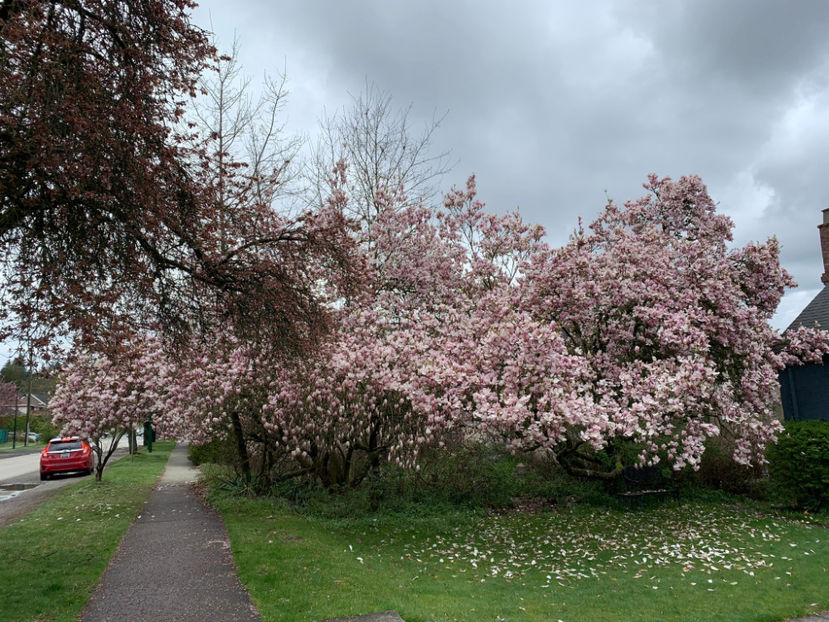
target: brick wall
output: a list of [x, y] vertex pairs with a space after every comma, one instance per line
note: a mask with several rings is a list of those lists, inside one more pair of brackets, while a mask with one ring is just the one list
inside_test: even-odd
[[823, 224], [818, 226], [819, 232], [824, 271], [821, 277], [821, 281], [825, 285], [829, 284], [829, 209], [825, 209], [823, 212]]

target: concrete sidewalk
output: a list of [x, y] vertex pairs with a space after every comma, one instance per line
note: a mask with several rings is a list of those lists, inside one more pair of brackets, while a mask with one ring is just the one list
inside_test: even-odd
[[94, 593], [81, 614], [82, 622], [200, 622], [207, 620], [261, 621], [246, 591], [239, 581], [232, 561], [228, 536], [222, 519], [216, 512], [206, 506], [191, 488], [190, 483], [196, 479], [199, 472], [190, 465], [187, 446], [178, 445], [173, 451], [163, 474], [138, 517], [126, 534]]

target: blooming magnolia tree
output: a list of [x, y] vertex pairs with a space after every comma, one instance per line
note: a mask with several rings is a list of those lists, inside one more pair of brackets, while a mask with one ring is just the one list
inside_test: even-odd
[[[742, 465], [761, 460], [764, 447], [780, 427], [771, 411], [778, 391], [777, 373], [787, 361], [818, 361], [827, 350], [827, 333], [804, 329], [791, 336], [788, 346], [768, 325], [786, 287], [794, 286], [791, 276], [779, 266], [777, 240], [730, 249], [732, 222], [717, 211], [699, 177], [684, 177], [677, 181], [651, 176], [645, 186], [650, 194], [621, 208], [611, 202], [587, 231], [580, 227], [567, 245], [539, 256], [527, 273], [528, 291], [521, 304], [532, 317], [555, 324], [570, 355], [582, 357], [589, 373], [594, 413], [601, 413], [602, 424], [596, 428], [589, 418], [575, 424], [576, 435], [558, 449], [559, 455], [579, 456], [581, 446], [605, 447], [613, 455], [616, 440], [632, 441], [640, 448], [639, 462], [653, 464], [664, 458], [674, 468], [698, 467], [706, 439], [721, 433], [734, 441], [734, 459]], [[592, 468], [582, 459], [568, 462], [574, 470]]]
[[[428, 314], [448, 308], [445, 301], [451, 298], [447, 280], [463, 269], [439, 235], [428, 210], [413, 209], [385, 219], [373, 229], [379, 236], [361, 246], [366, 254], [363, 287], [351, 289], [352, 295], [329, 305], [331, 331], [323, 341], [298, 357], [217, 333], [206, 345], [194, 345], [191, 352], [166, 369], [167, 419], [197, 441], [206, 441], [215, 436], [226, 437], [235, 445], [242, 473], [248, 478], [255, 474], [260, 482], [301, 473], [313, 473], [329, 485], [357, 483], [370, 467], [388, 458], [408, 464], [431, 433], [447, 399], [443, 386], [453, 383], [423, 368], [427, 354], [430, 370], [451, 368], [437, 363], [444, 351], [430, 345]], [[445, 395], [441, 404], [429, 399], [427, 386]], [[430, 266], [454, 263], [455, 270], [431, 271]], [[345, 198], [336, 191], [337, 176], [331, 206]], [[411, 315], [420, 312], [416, 322]]]
[[96, 456], [95, 479], [100, 481], [106, 465], [124, 434], [146, 421], [151, 414], [163, 414], [159, 409], [158, 371], [163, 360], [159, 343], [146, 339], [137, 339], [121, 350], [121, 355], [78, 355], [65, 366], [65, 371], [49, 404], [53, 417], [53, 424], [61, 429], [62, 434], [79, 436], [88, 440]]
[[276, 443], [293, 458], [300, 472], [312, 473], [328, 486], [356, 484], [374, 467], [389, 461], [405, 467], [414, 467], [419, 452], [429, 444], [443, 445], [447, 433], [457, 422], [458, 413], [463, 412], [461, 366], [451, 359], [448, 351], [434, 347], [435, 339], [427, 335], [423, 325], [403, 322], [394, 326], [370, 310], [345, 318], [335, 337], [311, 359], [283, 370], [278, 382], [279, 390], [271, 395], [267, 409], [265, 427], [271, 432]]
[[[312, 472], [328, 485], [348, 485], [359, 481], [371, 467], [386, 461], [414, 467], [424, 446], [446, 447], [472, 430], [502, 436], [515, 419], [515, 412], [532, 400], [535, 408], [567, 409], [568, 400], [582, 402], [579, 362], [567, 354], [559, 335], [516, 308], [513, 297], [525, 261], [543, 248], [541, 228], [526, 226], [517, 214], [498, 216], [486, 214], [477, 199], [473, 177], [465, 189], [450, 193], [441, 212], [407, 204], [398, 191], [379, 192], [375, 204], [387, 206], [378, 211], [370, 227], [361, 227], [366, 261], [364, 296], [350, 300], [338, 315], [338, 325], [323, 348], [294, 368], [285, 368], [266, 409], [266, 427], [297, 464], [299, 472]], [[524, 433], [552, 433], [546, 422]]]
[[[410, 467], [426, 444], [440, 445], [470, 422], [470, 394], [480, 383], [481, 367], [473, 362], [476, 335], [487, 313], [472, 321], [481, 294], [511, 285], [515, 275], [492, 266], [495, 260], [506, 262], [507, 251], [498, 251], [492, 241], [498, 237], [498, 248], [517, 250], [506, 231], [523, 227], [515, 216], [499, 218], [484, 216], [481, 204], [474, 201], [474, 180], [466, 191], [458, 194], [440, 217], [424, 207], [408, 206], [399, 191], [378, 192], [377, 204], [389, 205], [377, 213], [371, 227], [359, 228], [365, 268], [363, 285], [330, 307], [331, 331], [321, 344], [299, 357], [286, 357], [238, 340], [216, 337], [205, 350], [201, 345], [168, 370], [169, 378], [160, 384], [176, 390], [167, 397], [167, 420], [190, 430], [190, 438], [205, 441], [218, 434], [233, 440], [243, 474], [267, 480], [303, 473], [313, 474], [328, 485], [352, 485], [361, 480], [371, 468], [389, 460]], [[538, 239], [541, 230], [525, 227], [515, 234], [516, 240]], [[336, 189], [343, 168], [334, 171], [332, 206], [346, 200]]]
[[[69, 403], [89, 386], [108, 387], [124, 411], [84, 415], [73, 405], [62, 406], [62, 416], [79, 430], [89, 418], [111, 427], [114, 420], [130, 422], [128, 411], [157, 409], [160, 430], [198, 443], [225, 437], [235, 449], [241, 474], [266, 488], [277, 479], [309, 474], [330, 487], [355, 485], [384, 462], [415, 468], [425, 446], [450, 448], [457, 441], [498, 441], [516, 452], [543, 449], [570, 472], [611, 478], [622, 470], [622, 445], [636, 447], [640, 464], [665, 461], [674, 468], [698, 467], [708, 438], [721, 434], [733, 442], [735, 460], [743, 464], [762, 460], [762, 450], [778, 429], [772, 410], [777, 390], [777, 371], [785, 364], [819, 360], [827, 350], [826, 333], [802, 328], [782, 338], [767, 324], [791, 278], [779, 265], [776, 240], [731, 249], [731, 221], [718, 213], [699, 178], [663, 179], [649, 178], [650, 194], [621, 208], [611, 202], [589, 229], [580, 228], [563, 249], [547, 248], [541, 228], [525, 225], [518, 214], [491, 215], [477, 199], [474, 181], [448, 195], [440, 211], [409, 205], [400, 188], [378, 191], [371, 226], [353, 228], [363, 267], [360, 286], [344, 289], [325, 279], [324, 263], [317, 264], [319, 305], [326, 310], [328, 331], [302, 351], [281, 349], [268, 331], [259, 341], [218, 330], [193, 340], [174, 357], [162, 358], [149, 346], [140, 369], [157, 369], [155, 377], [143, 376], [133, 364], [140, 358], [84, 359], [77, 375], [68, 377], [58, 396]], [[345, 168], [335, 170], [328, 210], [339, 211], [347, 198], [337, 187]]]
[[[237, 348], [211, 381], [185, 383], [202, 391], [212, 385], [210, 412], [216, 413], [207, 429], [246, 430], [240, 453], [251, 447], [263, 466], [281, 465], [282, 476], [311, 473], [329, 486], [354, 484], [384, 460], [412, 467], [425, 445], [444, 446], [473, 432], [476, 439], [496, 439], [516, 451], [545, 449], [572, 472], [610, 477], [619, 473], [619, 441], [634, 443], [644, 464], [665, 460], [676, 469], [698, 466], [706, 439], [719, 433], [733, 440], [737, 462], [757, 461], [777, 428], [772, 412], [778, 368], [789, 362], [820, 359], [827, 346], [824, 334], [803, 328], [783, 341], [767, 324], [791, 278], [779, 266], [776, 241], [729, 250], [731, 222], [717, 213], [699, 178], [684, 178], [678, 182], [650, 178], [651, 195], [620, 208], [611, 204], [587, 232], [581, 228], [566, 247], [553, 251], [542, 242], [543, 230], [525, 225], [517, 214], [491, 216], [476, 199], [474, 179], [463, 189], [448, 194], [441, 212], [406, 205], [398, 189], [377, 194], [378, 211], [370, 228], [360, 228], [366, 268], [363, 294], [346, 299], [332, 314], [334, 328], [319, 348], [298, 359], [263, 360]], [[206, 358], [192, 373], [204, 376]]]
[[260, 349], [225, 334], [218, 333], [199, 341], [193, 340], [186, 350], [182, 350], [161, 365], [159, 377], [159, 398], [163, 415], [156, 420], [159, 431], [168, 436], [189, 440], [198, 445], [205, 444], [215, 438], [231, 443], [237, 457], [237, 466], [248, 482], [255, 476], [267, 484], [275, 448], [264, 433], [262, 411], [270, 392], [274, 390], [279, 368], [278, 350], [265, 348]]

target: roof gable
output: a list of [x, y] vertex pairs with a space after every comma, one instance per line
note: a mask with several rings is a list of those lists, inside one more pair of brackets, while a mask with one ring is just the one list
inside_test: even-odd
[[787, 328], [785, 332], [795, 329], [801, 326], [812, 328], [816, 325], [820, 328], [829, 330], [829, 286], [825, 286], [806, 307], [801, 312]]

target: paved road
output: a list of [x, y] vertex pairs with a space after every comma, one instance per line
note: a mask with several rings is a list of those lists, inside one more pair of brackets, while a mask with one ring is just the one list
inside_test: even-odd
[[35, 479], [39, 479], [39, 462], [40, 452], [37, 450], [23, 450], [13, 453], [0, 454], [0, 484], [11, 482], [22, 476], [34, 476]]
[[[29, 448], [25, 449], [21, 448], [18, 452], [0, 454], [0, 485], [22, 481], [32, 481], [39, 480], [39, 466], [40, 450], [44, 447], [39, 445], [36, 449]], [[115, 451], [119, 451], [128, 449], [127, 438], [122, 438]]]
[[[73, 473], [69, 474], [55, 474], [50, 481], [41, 482], [39, 471], [39, 450], [28, 449], [13, 453], [0, 454], [0, 527], [10, 524], [24, 513], [32, 509], [61, 487], [77, 482], [79, 478], [92, 477]], [[122, 440], [108, 464], [124, 456], [127, 452], [125, 439]]]
[[56, 476], [53, 480], [46, 482], [41, 482], [39, 478], [39, 451], [28, 450], [9, 454], [3, 454], [0, 458], [0, 527], [10, 524], [21, 515], [35, 507], [57, 489], [77, 481], [80, 476], [72, 474]]

